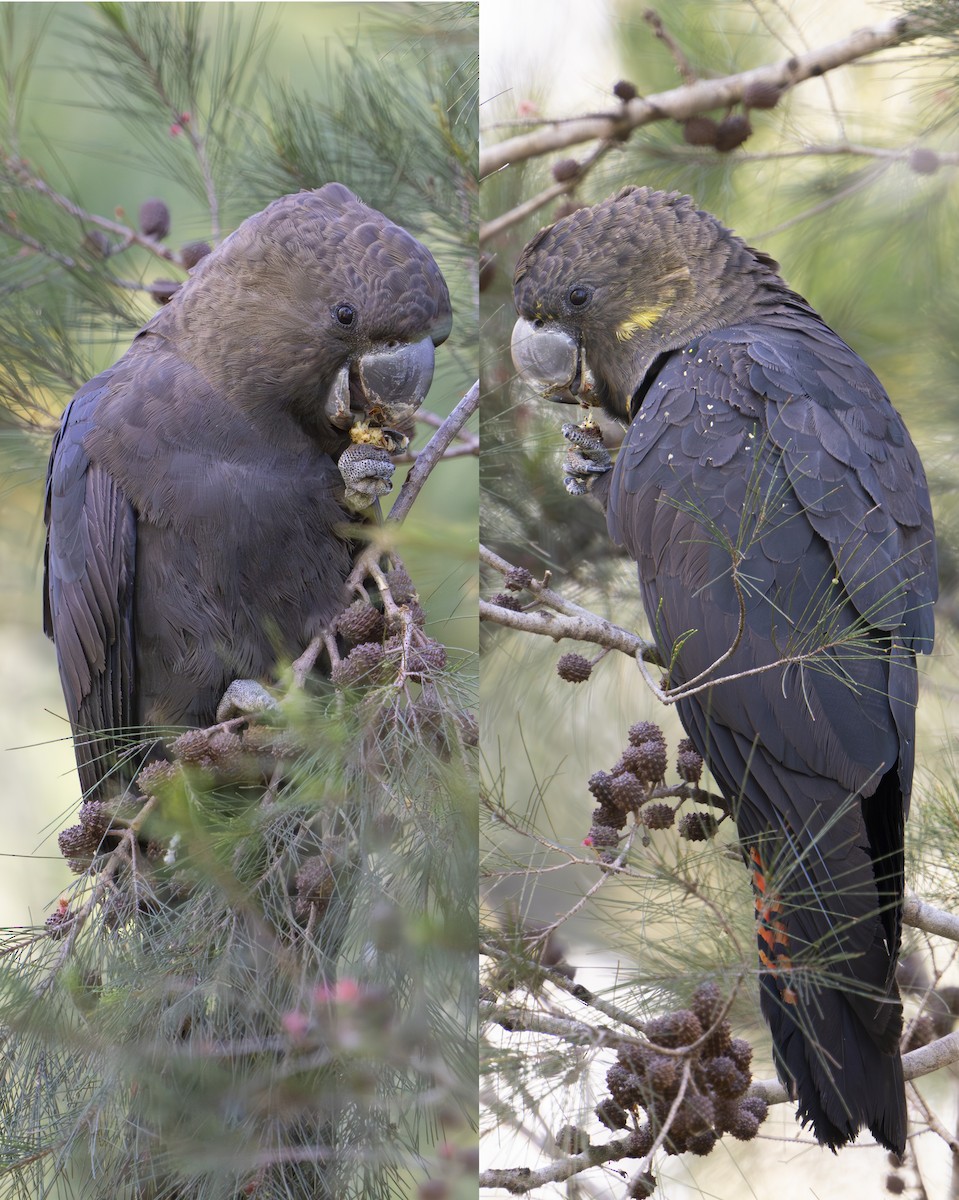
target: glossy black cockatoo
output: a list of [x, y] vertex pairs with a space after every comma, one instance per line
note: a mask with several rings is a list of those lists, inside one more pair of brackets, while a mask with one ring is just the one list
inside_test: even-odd
[[350, 436], [357, 423], [406, 424], [431, 385], [435, 350], [452, 328], [449, 294], [438, 265], [419, 241], [337, 183], [280, 198], [244, 222], [197, 266], [170, 302], [140, 331], [120, 361], [81, 388], [65, 411], [49, 463], [44, 629], [54, 639], [85, 799], [118, 790], [128, 772], [116, 766], [151, 727], [211, 724], [222, 692], [237, 678], [267, 681], [280, 661], [293, 659], [337, 613], [355, 549], [347, 528], [359, 507], [388, 488], [392, 466], [382, 445], [356, 446]]
[[779, 276], [777, 264], [739, 239], [686, 196], [630, 186], [601, 204], [580, 209], [537, 234], [524, 249], [515, 272], [514, 362], [539, 391], [556, 399], [598, 405], [628, 426], [614, 466], [590, 425], [568, 425], [567, 488], [576, 494], [589, 490], [605, 505], [610, 534], [636, 560], [644, 608], [687, 731], [724, 795], [754, 877], [759, 940], [761, 1004], [771, 1029], [778, 1071], [820, 1142], [835, 1150], [867, 1126], [882, 1145], [903, 1152], [906, 1120], [900, 1050], [902, 1011], [895, 978], [903, 895], [903, 835], [913, 776], [917, 653], [932, 649], [936, 561], [930, 501], [921, 463], [900, 417], [872, 371]]

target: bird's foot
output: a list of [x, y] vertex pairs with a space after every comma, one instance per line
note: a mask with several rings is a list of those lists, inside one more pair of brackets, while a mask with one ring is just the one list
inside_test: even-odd
[[562, 433], [568, 444], [564, 466], [564, 485], [569, 494], [579, 496], [587, 494], [593, 481], [612, 469], [612, 458], [604, 445], [601, 430], [588, 419], [580, 426], [569, 422], [563, 424]]
[[241, 716], [251, 716], [275, 710], [279, 707], [277, 700], [258, 682], [250, 679], [236, 679], [229, 685], [220, 701], [216, 711], [216, 722], [222, 722]]
[[342, 453], [338, 461], [339, 470], [346, 486], [345, 497], [346, 505], [356, 511], [362, 511], [370, 507], [379, 497], [388, 493], [392, 487], [392, 477], [396, 467], [385, 448], [366, 443], [352, 444]]

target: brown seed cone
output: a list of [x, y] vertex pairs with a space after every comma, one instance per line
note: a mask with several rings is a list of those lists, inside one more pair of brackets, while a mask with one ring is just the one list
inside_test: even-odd
[[626, 815], [621, 810], [601, 805], [594, 809], [591, 815], [591, 825], [602, 825], [614, 829], [620, 829], [626, 824]]
[[58, 836], [58, 843], [61, 854], [67, 860], [71, 870], [77, 874], [85, 874], [91, 865], [100, 845], [101, 838], [92, 833], [81, 825], [77, 824], [63, 830]]
[[707, 1029], [717, 1021], [723, 1007], [723, 996], [718, 986], [713, 981], [704, 981], [694, 990], [691, 1000], [691, 1009], [696, 1015], [704, 1029]]
[[709, 1097], [700, 1093], [687, 1091], [680, 1109], [682, 1120], [688, 1133], [694, 1134], [714, 1127], [715, 1119], [715, 1105]]
[[369, 684], [379, 682], [385, 674], [384, 667], [385, 652], [383, 646], [371, 642], [358, 644], [350, 652], [345, 659], [335, 665], [331, 672], [331, 680], [336, 686], [347, 687], [361, 682]]
[[637, 88], [632, 82], [625, 80], [620, 80], [613, 86], [613, 94], [625, 103], [635, 98], [638, 94]]
[[147, 290], [152, 299], [159, 305], [164, 305], [170, 302], [181, 286], [180, 282], [161, 278], [151, 281], [147, 286]]
[[928, 148], [917, 147], [910, 152], [908, 161], [911, 169], [916, 173], [923, 175], [932, 175], [938, 171], [941, 160], [936, 152]]
[[334, 624], [335, 632], [353, 644], [381, 641], [384, 634], [385, 624], [382, 613], [376, 608], [363, 599], [358, 599], [338, 615]]
[[683, 138], [686, 143], [695, 146], [715, 146], [718, 138], [718, 126], [716, 121], [707, 116], [699, 115], [686, 119], [683, 123]]
[[522, 601], [516, 596], [507, 592], [500, 592], [493, 595], [490, 599], [493, 604], [511, 611], [523, 611], [524, 605]]
[[561, 656], [556, 665], [556, 669], [559, 676], [566, 681], [572, 683], [580, 683], [586, 681], [590, 676], [592, 669], [592, 663], [582, 655], [575, 653], [568, 653]]
[[54, 911], [47, 916], [44, 923], [47, 934], [53, 939], [59, 939], [66, 936], [76, 915], [62, 902]]
[[750, 1043], [742, 1038], [732, 1038], [724, 1052], [729, 1056], [740, 1070], [748, 1074], [750, 1070], [753, 1054], [753, 1049]]
[[456, 715], [456, 720], [465, 746], [476, 747], [479, 742], [479, 727], [477, 714], [469, 710], [460, 710]]
[[619, 842], [619, 834], [617, 829], [608, 825], [594, 824], [590, 828], [588, 835], [590, 845], [597, 850], [618, 848]]
[[744, 88], [742, 102], [745, 108], [770, 109], [776, 106], [782, 94], [782, 89], [774, 83], [766, 81], [753, 81]]
[[752, 131], [751, 123], [745, 114], [731, 114], [723, 119], [718, 125], [715, 147], [720, 153], [727, 153], [736, 148], [747, 140]]
[[218, 730], [209, 736], [208, 745], [208, 754], [214, 766], [220, 771], [233, 775], [242, 771], [245, 760], [243, 741], [239, 735], [229, 730]]
[[507, 589], [515, 591], [519, 591], [529, 587], [533, 580], [531, 572], [525, 568], [516, 566], [511, 566], [504, 575], [504, 582]]
[[140, 232], [144, 235], [158, 239], [164, 239], [170, 231], [171, 220], [169, 208], [163, 200], [156, 198], [148, 198], [141, 205], [139, 210], [138, 221]]
[[615, 1063], [607, 1070], [606, 1081], [611, 1097], [619, 1104], [625, 1108], [632, 1109], [641, 1103], [643, 1090], [642, 1081], [639, 1076], [629, 1071], [621, 1063]]
[[191, 765], [210, 766], [212, 761], [210, 756], [208, 735], [204, 730], [196, 729], [189, 729], [178, 737], [170, 746], [170, 751], [178, 760]]
[[647, 794], [642, 784], [634, 775], [624, 772], [613, 776], [611, 786], [613, 802], [615, 807], [625, 812], [634, 811], [645, 801]]
[[735, 1120], [730, 1123], [729, 1132], [735, 1139], [746, 1141], [750, 1140], [756, 1136], [759, 1130], [760, 1123], [756, 1116], [741, 1106]]
[[149, 764], [140, 771], [136, 777], [136, 786], [145, 796], [156, 797], [168, 783], [177, 776], [178, 770], [176, 764], [161, 760]]
[[672, 1056], [656, 1055], [650, 1061], [647, 1068], [647, 1076], [651, 1089], [658, 1095], [670, 1099], [676, 1095], [681, 1077], [681, 1064], [679, 1058]]
[[628, 730], [628, 738], [629, 744], [638, 748], [647, 742], [659, 742], [666, 746], [666, 739], [660, 727], [652, 721], [640, 721], [630, 726]]
[[664, 779], [667, 767], [667, 751], [665, 743], [654, 740], [648, 740], [633, 748], [633, 758], [636, 764], [635, 773], [642, 782], [652, 786]]
[[749, 1085], [749, 1076], [738, 1068], [730, 1057], [720, 1055], [710, 1059], [704, 1064], [703, 1075], [708, 1085], [718, 1097], [729, 1100], [737, 1098], [743, 1094]]
[[600, 804], [608, 806], [612, 805], [613, 801], [612, 783], [614, 776], [608, 772], [600, 770], [594, 773], [587, 782], [587, 786], [590, 792]]
[[700, 780], [704, 767], [703, 759], [696, 750], [691, 748], [687, 749], [680, 748], [677, 755], [677, 772], [681, 780], [691, 784], [698, 784]]
[[667, 803], [653, 803], [645, 806], [639, 814], [642, 824], [651, 830], [657, 830], [669, 828], [674, 824], [675, 818], [674, 809]]
[[648, 1065], [656, 1055], [652, 1048], [643, 1044], [621, 1045], [617, 1051], [617, 1062], [627, 1070], [640, 1076], [645, 1075]]
[[768, 1106], [767, 1102], [763, 1096], [756, 1094], [744, 1096], [739, 1103], [741, 1108], [750, 1112], [755, 1116], [760, 1123], [764, 1122], [768, 1114]]
[[103, 837], [111, 827], [113, 812], [103, 803], [96, 801], [86, 801], [81, 806], [79, 813], [79, 822], [95, 845], [99, 845]]
[[553, 166], [552, 171], [553, 178], [558, 182], [565, 182], [576, 178], [580, 171], [581, 167], [579, 162], [571, 157], [557, 161]]
[[645, 1029], [646, 1036], [655, 1045], [667, 1048], [675, 1048], [692, 1044], [702, 1036], [703, 1030], [699, 1020], [691, 1010], [677, 1010], [646, 1022]]
[[703, 1044], [703, 1054], [706, 1058], [729, 1054], [730, 1047], [732, 1043], [732, 1030], [729, 1020], [724, 1018], [718, 1022], [714, 1020], [710, 1025], [708, 1035]]
[[311, 905], [325, 903], [332, 896], [335, 885], [335, 875], [325, 855], [319, 854], [308, 857], [302, 862], [295, 878], [295, 888], [297, 897], [295, 907], [298, 916], [306, 916]]
[[719, 1139], [718, 1135], [712, 1130], [705, 1130], [687, 1138], [685, 1151], [698, 1156], [706, 1156], [712, 1151]]
[[566, 1124], [556, 1131], [554, 1138], [557, 1147], [566, 1154], [579, 1154], [588, 1149], [590, 1142], [588, 1134], [577, 1126], [570, 1124]]
[[700, 842], [708, 840], [714, 836], [718, 829], [718, 823], [712, 815], [704, 812], [695, 811], [684, 814], [680, 820], [678, 827], [679, 835], [692, 842]]
[[[651, 1171], [647, 1170], [630, 1179], [626, 1194], [629, 1200], [647, 1200], [654, 1195], [658, 1185], [655, 1177]], [[647, 1152], [642, 1153], [631, 1157], [644, 1157]]]
[[394, 568], [386, 573], [387, 583], [394, 601], [399, 605], [410, 604], [418, 599], [415, 587], [411, 578], [405, 568]]
[[445, 646], [434, 639], [427, 639], [420, 645], [411, 646], [407, 656], [406, 671], [408, 677], [415, 679], [420, 679], [424, 676], [440, 671], [446, 666], [447, 654]]
[[630, 1136], [629, 1157], [642, 1158], [652, 1149], [654, 1138], [651, 1125], [643, 1122]]
[[929, 1044], [936, 1039], [935, 1021], [929, 1013], [921, 1013], [910, 1022], [904, 1049], [904, 1053]]
[[205, 257], [212, 252], [212, 247], [208, 242], [200, 240], [188, 243], [181, 247], [180, 258], [185, 268], [191, 269]]
[[628, 1122], [628, 1112], [609, 1095], [596, 1105], [594, 1112], [601, 1123], [608, 1129], [613, 1131], [627, 1128]]
[[567, 197], [556, 206], [553, 213], [553, 219], [557, 221], [569, 216], [585, 205]]
[[417, 1195], [417, 1200], [449, 1200], [454, 1195], [451, 1186], [446, 1180], [440, 1179], [423, 1180], [418, 1186]]

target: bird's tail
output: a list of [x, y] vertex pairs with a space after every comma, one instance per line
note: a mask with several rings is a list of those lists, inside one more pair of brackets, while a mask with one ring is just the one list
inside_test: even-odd
[[829, 913], [821, 895], [812, 900], [808, 889], [776, 889], [755, 845], [750, 851], [756, 902], [762, 1012], [770, 1027], [777, 1072], [798, 1105], [798, 1116], [804, 1125], [811, 1125], [818, 1142], [835, 1150], [856, 1138], [861, 1128], [868, 1128], [879, 1143], [900, 1155], [905, 1149], [906, 1127], [904, 1087], [899, 1044], [902, 1028], [902, 1008], [887, 944], [880, 931], [874, 889], [872, 898], [874, 931], [863, 948], [863, 927], [850, 927], [838, 934], [835, 912]]

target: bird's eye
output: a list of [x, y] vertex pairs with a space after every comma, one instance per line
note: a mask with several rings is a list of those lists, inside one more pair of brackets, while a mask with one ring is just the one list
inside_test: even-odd
[[581, 307], [588, 303], [591, 294], [587, 288], [577, 286], [571, 289], [568, 294], [568, 301], [572, 306]]
[[334, 316], [338, 323], [346, 327], [350, 326], [354, 323], [356, 315], [355, 310], [350, 304], [340, 304], [334, 310]]

